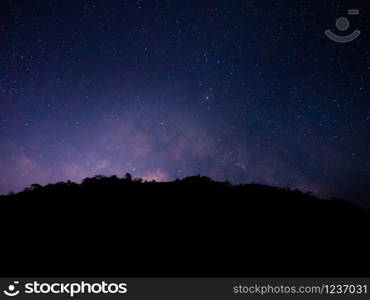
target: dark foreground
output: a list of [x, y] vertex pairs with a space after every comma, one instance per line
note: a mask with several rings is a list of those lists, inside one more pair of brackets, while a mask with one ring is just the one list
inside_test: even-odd
[[0, 197], [2, 242], [1, 276], [53, 276], [63, 277], [102, 276], [106, 277], [161, 276], [236, 276], [265, 277], [370, 276], [370, 247], [369, 242], [370, 212], [341, 200], [321, 200], [307, 194], [254, 184], [239, 186], [216, 182], [204, 177], [193, 177], [169, 183], [144, 183], [133, 180], [129, 176], [124, 179], [99, 177], [87, 179], [80, 185], [72, 183], [60, 183], [43, 187], [37, 185], [19, 194]]

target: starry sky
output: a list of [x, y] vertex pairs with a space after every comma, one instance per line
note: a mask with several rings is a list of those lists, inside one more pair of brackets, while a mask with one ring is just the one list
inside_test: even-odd
[[[321, 197], [342, 197], [370, 207], [370, 56], [369, 52], [370, 8], [368, 1], [271, 0], [195, 1], [137, 0], [72, 1], [62, 0], [1, 0], [0, 9], [0, 194], [19, 191], [33, 183], [46, 183], [69, 180], [78, 182], [85, 177], [99, 174], [123, 176], [127, 172], [147, 180], [165, 181], [197, 174], [209, 176], [216, 180], [228, 180], [233, 183], [255, 182], [310, 191]], [[327, 28], [338, 34], [349, 34], [356, 29], [363, 31], [359, 39], [347, 44], [339, 44], [329, 40], [323, 33]], [[335, 28], [335, 20], [342, 16], [350, 19], [350, 28], [342, 33]], [[347, 11], [351, 8], [360, 9], [360, 16], [348, 16]]]

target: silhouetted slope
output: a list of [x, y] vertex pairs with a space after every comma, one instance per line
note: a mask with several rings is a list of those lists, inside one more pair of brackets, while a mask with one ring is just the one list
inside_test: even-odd
[[71, 276], [98, 274], [102, 272], [107, 276], [122, 275], [171, 275], [276, 276], [330, 276], [334, 275], [361, 276], [370, 275], [368, 238], [370, 226], [370, 215], [368, 211], [341, 200], [321, 200], [309, 194], [256, 184], [233, 186], [228, 183], [215, 182], [208, 178], [196, 176], [165, 183], [145, 182], [134, 180], [128, 174], [125, 178], [97, 176], [93, 178], [86, 178], [81, 185], [72, 182], [52, 184], [43, 187], [36, 185], [20, 193], [1, 197], [3, 241], [13, 241], [3, 245], [9, 256], [8, 264], [3, 264], [3, 273], [10, 274]]

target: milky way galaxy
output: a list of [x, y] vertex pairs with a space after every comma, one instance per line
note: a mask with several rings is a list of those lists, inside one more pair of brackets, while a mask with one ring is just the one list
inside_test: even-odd
[[[146, 180], [166, 181], [198, 174], [235, 183], [255, 182], [310, 191], [321, 197], [341, 197], [370, 206], [370, 86], [369, 21], [370, 5], [363, 1], [341, 1], [283, 0], [215, 1], [79, 1], [37, 0], [31, 1], [3, 0], [0, 8], [0, 194], [19, 191], [33, 183], [43, 184], [69, 180], [76, 181], [99, 174], [123, 176], [126, 172]], [[335, 30], [335, 20], [346, 13], [349, 8], [359, 8], [360, 15], [351, 17], [351, 30], [361, 29], [363, 34], [356, 40], [344, 45], [329, 40], [323, 33], [328, 28]]]

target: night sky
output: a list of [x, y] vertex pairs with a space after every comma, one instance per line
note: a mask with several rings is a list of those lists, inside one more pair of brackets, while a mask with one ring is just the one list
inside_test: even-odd
[[[0, 0], [0, 194], [19, 191], [33, 183], [43, 184], [69, 180], [80, 182], [83, 178], [99, 174], [123, 176], [127, 172], [147, 180], [164, 181], [199, 174], [234, 183], [254, 182], [313, 191], [316, 196], [345, 198], [370, 207], [370, 23], [370, 3], [363, 1], [268, 0], [196, 1], [128, 1]], [[335, 21], [343, 15], [352, 22], [345, 35], [358, 28], [362, 33], [358, 39], [348, 44], [337, 44], [323, 35], [326, 29], [343, 34], [335, 28]], [[351, 8], [360, 8], [360, 16], [349, 16], [346, 11]]]

